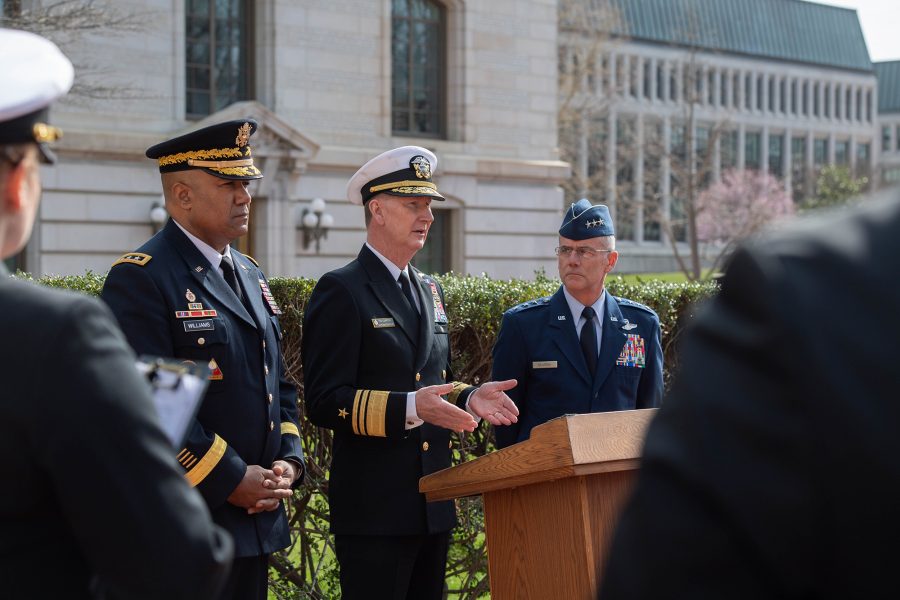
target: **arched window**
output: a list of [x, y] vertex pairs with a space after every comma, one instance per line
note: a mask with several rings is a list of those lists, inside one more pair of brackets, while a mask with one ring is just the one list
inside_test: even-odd
[[445, 29], [446, 18], [444, 9], [439, 3], [428, 0], [392, 0], [392, 129], [394, 134], [434, 137], [444, 137], [446, 128], [445, 55], [446, 38]]
[[235, 102], [252, 98], [251, 55], [252, 8], [249, 0], [187, 0], [185, 7], [186, 21], [186, 112], [189, 117], [202, 117], [215, 112]]

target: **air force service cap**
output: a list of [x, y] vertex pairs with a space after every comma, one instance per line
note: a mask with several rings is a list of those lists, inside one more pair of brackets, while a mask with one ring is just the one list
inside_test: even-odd
[[61, 130], [48, 124], [47, 116], [49, 105], [69, 90], [73, 84], [74, 70], [72, 64], [54, 43], [40, 36], [27, 32], [0, 28], [0, 54], [3, 58], [4, 83], [0, 88], [0, 145], [33, 143], [37, 144], [43, 162], [55, 163], [55, 156], [47, 145], [62, 136]]
[[381, 193], [397, 196], [429, 196], [436, 200], [444, 200], [432, 179], [437, 167], [437, 158], [430, 150], [416, 146], [403, 146], [385, 152], [371, 159], [352, 176], [347, 185], [347, 197], [350, 202], [357, 205], [363, 205], [376, 195]]
[[592, 205], [588, 199], [580, 199], [567, 210], [563, 219], [562, 224], [558, 232], [560, 236], [573, 240], [583, 240], [598, 237], [615, 235], [612, 219], [608, 207], [604, 205]]
[[157, 144], [146, 150], [146, 157], [158, 160], [160, 173], [200, 169], [216, 177], [232, 180], [253, 180], [263, 178], [262, 173], [254, 164], [249, 143], [251, 135], [257, 130], [258, 125], [256, 121], [249, 118], [224, 122], [206, 127]]

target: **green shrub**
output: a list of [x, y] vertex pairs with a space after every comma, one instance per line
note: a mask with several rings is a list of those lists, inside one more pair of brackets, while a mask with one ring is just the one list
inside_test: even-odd
[[[304, 404], [300, 401], [301, 434], [307, 461], [307, 480], [294, 494], [288, 506], [290, 524], [294, 533], [292, 546], [272, 557], [270, 575], [272, 593], [280, 598], [304, 598], [323, 599], [339, 597], [338, 574], [332, 540], [328, 532], [327, 476], [331, 461], [331, 431], [313, 426], [305, 417]], [[476, 383], [490, 379], [491, 352], [504, 310], [519, 303], [554, 293], [560, 282], [539, 272], [533, 280], [503, 280], [450, 274], [438, 277], [445, 291], [447, 311], [451, 326], [452, 364], [456, 379]], [[607, 289], [612, 293], [650, 306], [659, 314], [662, 331], [666, 382], [677, 368], [677, 342], [694, 304], [715, 294], [716, 284], [708, 282], [673, 283], [653, 280], [634, 283], [613, 276], [607, 280]], [[488, 595], [487, 560], [483, 530], [483, 514], [480, 499], [469, 498], [458, 501], [460, 526], [454, 531], [448, 563], [447, 583], [451, 597], [463, 599], [481, 598]], [[302, 278], [271, 278], [270, 287], [282, 309], [283, 350], [289, 378], [297, 385], [301, 400], [303, 396], [303, 378], [299, 354], [303, 312], [316, 281]], [[493, 450], [492, 429], [483, 425], [473, 433], [454, 435], [453, 451], [455, 462], [470, 460]], [[45, 277], [38, 280], [43, 284], [97, 295], [102, 287], [104, 276], [86, 272], [83, 276]]]

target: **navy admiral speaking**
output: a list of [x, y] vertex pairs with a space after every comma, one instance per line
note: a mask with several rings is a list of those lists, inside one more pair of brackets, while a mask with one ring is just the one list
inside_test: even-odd
[[319, 278], [305, 313], [302, 349], [307, 414], [315, 424], [334, 430], [332, 466], [329, 483], [329, 501], [343, 598], [441, 599], [450, 531], [456, 523], [453, 502], [427, 503], [417, 487], [420, 477], [450, 466], [450, 431], [474, 430], [480, 417], [497, 426], [516, 422], [517, 408], [505, 393], [516, 381], [488, 382], [477, 388], [453, 380], [450, 364], [449, 329], [442, 288], [436, 280], [408, 264], [424, 244], [433, 219], [431, 200], [444, 200], [432, 179], [437, 163], [435, 155], [422, 147], [406, 146], [388, 151], [367, 162], [349, 181], [346, 192], [351, 203], [364, 206], [367, 241], [354, 261]]
[[497, 379], [514, 378], [520, 383], [509, 394], [521, 412], [518, 424], [496, 430], [497, 446], [502, 447], [527, 439], [533, 427], [561, 415], [659, 407], [663, 390], [662, 355], [659, 320], [655, 312], [644, 305], [608, 294], [604, 287], [606, 277], [618, 260], [613, 223], [608, 208], [582, 199], [567, 210], [559, 230], [558, 265], [562, 285], [553, 296], [521, 304], [505, 312], [493, 354], [493, 377]]
[[289, 545], [289, 529], [282, 502], [302, 477], [303, 465], [297, 418], [296, 389], [286, 381], [280, 346], [279, 308], [269, 290], [267, 280], [256, 262], [228, 245], [248, 231], [251, 197], [248, 191], [249, 181], [263, 177], [254, 164], [249, 141], [258, 124], [248, 119], [212, 125], [151, 147], [146, 154], [158, 162], [169, 220], [161, 231], [136, 251], [123, 256], [111, 267], [101, 297], [110, 305], [133, 348], [140, 354], [171, 356], [210, 366], [212, 382], [187, 440], [178, 455], [188, 480], [203, 494], [216, 521], [234, 535], [236, 560], [223, 598], [267, 598], [267, 555]]

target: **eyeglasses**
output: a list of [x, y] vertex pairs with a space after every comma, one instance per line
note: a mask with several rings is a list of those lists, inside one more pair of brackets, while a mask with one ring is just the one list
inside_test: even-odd
[[593, 259], [599, 254], [612, 252], [614, 250], [605, 250], [597, 249], [585, 246], [580, 246], [576, 248], [568, 246], [559, 246], [555, 248], [555, 253], [559, 256], [569, 258], [574, 251], [580, 259]]

